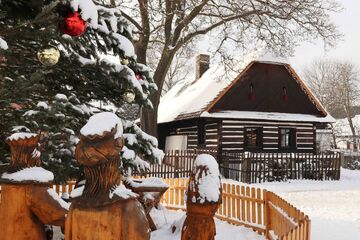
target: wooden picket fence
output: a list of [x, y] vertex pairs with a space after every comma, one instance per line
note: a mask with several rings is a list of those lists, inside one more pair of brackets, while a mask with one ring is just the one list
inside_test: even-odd
[[165, 156], [163, 160], [162, 164], [150, 164], [150, 168], [145, 174], [143, 173], [132, 172], [131, 176], [132, 175], [141, 175], [149, 177], [172, 178], [185, 178], [189, 176], [193, 168], [193, 164], [195, 159], [197, 155], [202, 154], [208, 154], [213, 155], [216, 159], [217, 151], [214, 149], [191, 149], [189, 150], [169, 150], [165, 152]]
[[[310, 240], [310, 221], [309, 217], [299, 210], [274, 193], [266, 190], [238, 183], [225, 183], [222, 184], [223, 189], [222, 198], [222, 203], [216, 214], [216, 218], [226, 221], [231, 224], [239, 226], [244, 226], [250, 228], [269, 239], [273, 240], [277, 239], [282, 240]], [[164, 179], [169, 186], [168, 190], [163, 196], [161, 203], [168, 208], [176, 210], [181, 209], [186, 210], [185, 192], [187, 188], [188, 179], [184, 178], [172, 178], [168, 179]], [[74, 182], [71, 182], [67, 185], [54, 185], [53, 187], [60, 195], [64, 192], [70, 192], [74, 186]]]
[[256, 183], [276, 181], [285, 181], [291, 179], [331, 180], [340, 180], [341, 159], [341, 155], [338, 153], [320, 154], [306, 153], [280, 153], [234, 152], [230, 153], [224, 152], [218, 158], [220, 171], [224, 177], [247, 183]]

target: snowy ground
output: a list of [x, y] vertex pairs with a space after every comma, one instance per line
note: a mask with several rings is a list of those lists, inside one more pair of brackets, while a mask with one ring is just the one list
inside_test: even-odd
[[[181, 230], [183, 222], [185, 219], [185, 212], [180, 210], [176, 211], [170, 211], [165, 209], [163, 210], [152, 210], [151, 214], [158, 228], [159, 229], [151, 233], [151, 240], [181, 240]], [[239, 227], [231, 225], [223, 221], [216, 220], [216, 228], [217, 234], [215, 238], [217, 240], [262, 240], [266, 238], [260, 236], [256, 233], [250, 229], [243, 227]], [[176, 226], [176, 232], [172, 233], [173, 226]]]
[[[312, 236], [312, 240], [355, 240], [359, 239], [360, 233], [360, 171], [342, 169], [340, 181], [320, 181], [298, 180], [287, 182], [280, 182], [257, 184], [256, 186], [270, 190], [281, 196], [309, 216], [312, 222], [311, 228]], [[172, 211], [165, 210], [161, 211], [152, 211], [152, 217], [160, 229], [152, 233], [151, 240], [171, 240], [180, 239], [180, 232], [176, 232], [172, 235], [171, 229], [173, 224], [177, 225], [179, 230], [181, 225], [181, 220], [185, 213], [181, 211]], [[249, 229], [230, 225], [225, 222], [216, 220], [217, 232], [216, 240], [241, 240], [250, 240], [264, 239]], [[58, 237], [53, 239], [61, 239], [58, 234]]]
[[313, 240], [353, 240], [360, 239], [360, 171], [342, 169], [340, 181], [307, 181], [299, 180], [283, 183], [270, 183], [258, 184], [257, 186], [273, 191], [304, 212], [309, 216], [312, 222], [311, 230]]

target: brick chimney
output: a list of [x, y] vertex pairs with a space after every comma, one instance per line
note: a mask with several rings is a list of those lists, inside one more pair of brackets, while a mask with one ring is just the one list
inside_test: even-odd
[[196, 80], [198, 80], [209, 68], [210, 60], [210, 56], [205, 54], [200, 54], [196, 56]]

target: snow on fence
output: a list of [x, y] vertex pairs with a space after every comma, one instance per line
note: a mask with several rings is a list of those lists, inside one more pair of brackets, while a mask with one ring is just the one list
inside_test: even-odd
[[[273, 240], [277, 239], [282, 240], [310, 240], [310, 219], [302, 212], [272, 192], [268, 191], [264, 189], [256, 188], [243, 184], [230, 182], [221, 184], [223, 188], [222, 199], [222, 203], [217, 212], [216, 217], [229, 223], [235, 225], [248, 227], [269, 239]], [[163, 180], [170, 186], [168, 190], [163, 196], [161, 202], [166, 208], [177, 210], [186, 210], [186, 205], [185, 192], [187, 188], [188, 179], [184, 178], [172, 178]], [[69, 182], [69, 185], [54, 185], [53, 187], [60, 195], [65, 192], [70, 192], [74, 187], [74, 182]]]
[[220, 167], [221, 174], [226, 178], [230, 178], [234, 180], [249, 183], [258, 183], [272, 181], [282, 181], [290, 179], [301, 179], [324, 180], [340, 180], [341, 155], [338, 153], [324, 154], [302, 153], [245, 153], [241, 152], [235, 153], [229, 153], [225, 152], [221, 154]]

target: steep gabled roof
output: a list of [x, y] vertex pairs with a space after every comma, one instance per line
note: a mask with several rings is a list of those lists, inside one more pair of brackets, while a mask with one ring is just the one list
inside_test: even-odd
[[[246, 57], [239, 63], [238, 72], [225, 72], [225, 68], [222, 66], [214, 66], [204, 73], [200, 79], [192, 81], [184, 81], [176, 85], [162, 98], [159, 106], [158, 117], [158, 123], [162, 123], [205, 116], [203, 113], [210, 112], [217, 102], [225, 96], [235, 84], [243, 80], [243, 77], [246, 73], [255, 63], [272, 64], [280, 65], [284, 66], [289, 73], [297, 83], [322, 116], [320, 117], [326, 117], [328, 114], [317, 98], [316, 98], [290, 65], [286, 63], [263, 61], [252, 61], [257, 56], [251, 55]], [[316, 122], [325, 122], [320, 120]]]

